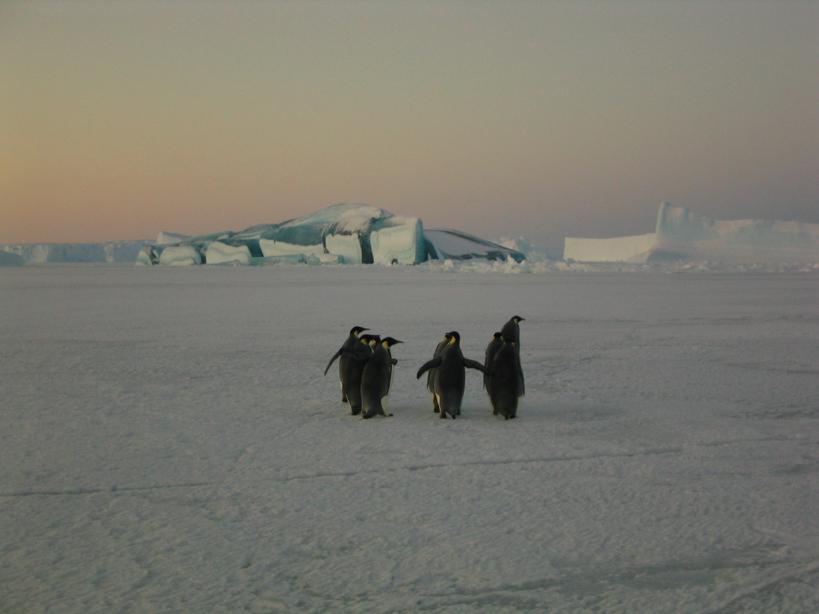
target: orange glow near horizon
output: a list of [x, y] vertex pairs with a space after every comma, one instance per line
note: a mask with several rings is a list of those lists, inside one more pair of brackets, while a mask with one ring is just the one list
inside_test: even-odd
[[565, 234], [601, 236], [650, 231], [658, 202], [669, 200], [715, 218], [754, 217], [819, 221], [819, 72], [819, 3], [750, 3], [452, 3], [436, 3], [22, 3], [4, 3], [0, 13], [0, 242], [75, 242], [154, 237], [159, 230], [199, 233], [285, 220], [336, 202], [363, 202], [423, 219], [427, 226], [452, 226], [487, 236], [523, 234], [537, 241], [556, 241]]

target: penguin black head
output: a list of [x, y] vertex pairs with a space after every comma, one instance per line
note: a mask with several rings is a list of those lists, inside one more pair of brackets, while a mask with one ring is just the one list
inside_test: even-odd
[[498, 331], [497, 331], [493, 333], [493, 339], [496, 340], [501, 339], [502, 335], [502, 333]]
[[391, 337], [387, 337], [381, 340], [381, 344], [385, 346], [388, 350], [391, 346], [404, 342]]
[[456, 331], [450, 331], [445, 335], [447, 339], [449, 339], [450, 344], [457, 345], [460, 343], [460, 334]]
[[369, 329], [364, 327], [358, 326], [354, 326], [354, 327], [350, 329], [350, 336], [354, 336], [359, 337], [360, 333]]
[[526, 320], [518, 315], [515, 315], [510, 319], [517, 323], [521, 322], [519, 321], [523, 321]]
[[366, 345], [370, 345], [373, 341], [378, 339], [378, 335], [368, 334], [362, 334], [364, 335], [360, 335], [359, 340], [362, 344]]
[[368, 340], [368, 344], [372, 347], [381, 343], [381, 338], [379, 335], [373, 334], [372, 335], [368, 335], [369, 339]]

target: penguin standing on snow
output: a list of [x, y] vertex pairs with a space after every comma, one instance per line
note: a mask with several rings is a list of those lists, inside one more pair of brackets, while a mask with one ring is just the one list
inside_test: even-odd
[[487, 389], [493, 409], [493, 414], [503, 416], [506, 420], [516, 418], [518, 399], [522, 394], [521, 384], [522, 380], [518, 350], [515, 342], [511, 337], [503, 336], [500, 346], [492, 357], [487, 370]]
[[473, 360], [464, 357], [460, 345], [460, 336], [458, 332], [452, 331], [447, 334], [448, 342], [441, 351], [439, 355], [426, 363], [418, 370], [417, 375], [418, 379], [427, 371], [433, 368], [437, 369], [434, 379], [434, 392], [440, 411], [440, 418], [444, 419], [450, 416], [454, 419], [460, 414], [462, 400], [465, 387], [465, 368], [472, 368], [484, 372], [484, 366]]
[[520, 366], [520, 335], [519, 322], [524, 321], [522, 317], [515, 315], [504, 325], [501, 331], [502, 337], [511, 341], [514, 345], [518, 358], [518, 370], [517, 375], [519, 392], [519, 396], [523, 396], [525, 393], [524, 375]]
[[[428, 391], [432, 393], [433, 403], [433, 411], [438, 414], [440, 410], [437, 397], [435, 393], [435, 385], [437, 370], [437, 368], [433, 367], [428, 370], [427, 385]], [[433, 359], [439, 357], [444, 348], [446, 347], [450, 340], [448, 332], [441, 341], [437, 345], [433, 355]]]
[[342, 391], [342, 402], [347, 404], [348, 400], [345, 392], [344, 375], [346, 368], [345, 361], [349, 361], [350, 357], [344, 357], [345, 352], [353, 352], [359, 344], [359, 337], [360, 333], [369, 329], [359, 326], [354, 326], [350, 331], [348, 337], [343, 344], [330, 360], [324, 372], [325, 377], [332, 364], [337, 358], [341, 357], [339, 364], [339, 375]]
[[377, 335], [364, 334], [360, 336], [359, 342], [355, 348], [343, 353], [342, 390], [349, 402], [352, 415], [358, 415], [362, 409], [361, 383], [364, 369], [367, 362], [373, 354], [372, 346], [381, 340]]
[[393, 367], [397, 362], [391, 355], [390, 347], [402, 342], [391, 337], [386, 337], [375, 346], [364, 367], [361, 380], [361, 396], [363, 408], [363, 418], [368, 419], [377, 415], [386, 416], [393, 415], [386, 413], [382, 403], [388, 395], [391, 381]]

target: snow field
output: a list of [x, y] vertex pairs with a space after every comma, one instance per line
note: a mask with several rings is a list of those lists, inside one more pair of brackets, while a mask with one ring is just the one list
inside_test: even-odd
[[[542, 610], [810, 612], [819, 608], [819, 427], [817, 278], [815, 274], [548, 273], [537, 275], [454, 273], [433, 268], [329, 267], [169, 268], [64, 265], [0, 270], [0, 376], [4, 399], [0, 431], [0, 609], [15, 611], [361, 611], [432, 610], [449, 612]], [[477, 372], [468, 371], [463, 415], [457, 420], [438, 420], [417, 367], [429, 358], [443, 331], [459, 330], [465, 355], [480, 361], [491, 334], [515, 313], [522, 315], [521, 342], [527, 392], [515, 421], [494, 419]], [[335, 367], [323, 378], [323, 368], [354, 323], [399, 338], [390, 407], [396, 417], [366, 421], [345, 414]]]

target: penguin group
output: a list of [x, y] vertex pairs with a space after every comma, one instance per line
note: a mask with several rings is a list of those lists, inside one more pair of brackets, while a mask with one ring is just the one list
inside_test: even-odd
[[[461, 414], [461, 405], [465, 389], [465, 369], [479, 370], [483, 375], [483, 383], [489, 397], [494, 414], [507, 420], [516, 418], [519, 399], [525, 392], [524, 379], [520, 357], [520, 322], [525, 319], [516, 315], [508, 320], [499, 332], [495, 332], [486, 349], [483, 364], [464, 356], [460, 346], [461, 338], [457, 331], [446, 332], [436, 346], [432, 358], [420, 367], [416, 375], [417, 380], [427, 372], [427, 389], [432, 394], [433, 410], [442, 419], [455, 418]], [[333, 355], [324, 371], [325, 376], [335, 360], [339, 358], [339, 376], [343, 403], [349, 404], [352, 415], [361, 415], [365, 420], [377, 416], [392, 416], [385, 411], [384, 404], [390, 390], [393, 368], [398, 362], [391, 355], [391, 348], [402, 342], [392, 337], [383, 337], [373, 334], [361, 334], [370, 329], [355, 325], [338, 351]]]
[[324, 371], [325, 376], [334, 361], [339, 357], [339, 376], [342, 392], [342, 402], [350, 404], [352, 416], [361, 414], [365, 420], [378, 415], [385, 416], [393, 414], [387, 414], [383, 406], [384, 399], [388, 396], [392, 379], [392, 368], [398, 361], [391, 356], [391, 347], [402, 342], [392, 337], [381, 338], [378, 334], [360, 334], [369, 329], [359, 326], [354, 326], [339, 350], [333, 355]]

